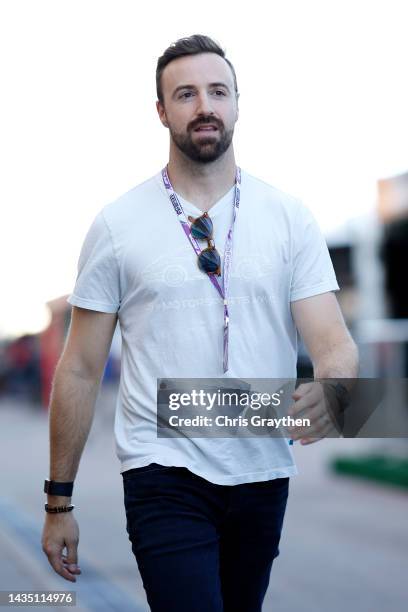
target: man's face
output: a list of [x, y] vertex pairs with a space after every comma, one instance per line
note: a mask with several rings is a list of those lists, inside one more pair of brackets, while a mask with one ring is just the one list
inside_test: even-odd
[[223, 58], [213, 53], [204, 53], [198, 55], [182, 57], [172, 61], [163, 71], [161, 82], [163, 94], [163, 104], [157, 101], [157, 108], [161, 121], [170, 131], [171, 138], [180, 151], [195, 162], [208, 163], [216, 160], [228, 149], [232, 141], [235, 123], [238, 117], [238, 109], [233, 77], [230, 67]]

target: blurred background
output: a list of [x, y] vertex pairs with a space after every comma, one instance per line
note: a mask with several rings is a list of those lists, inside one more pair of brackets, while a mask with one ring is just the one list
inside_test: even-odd
[[[408, 90], [405, 77], [408, 48], [406, 29], [408, 10], [405, 2], [321, 1], [252, 2], [249, 8], [210, 1], [199, 7], [187, 2], [143, 4], [133, 1], [73, 0], [69, 2], [7, 0], [0, 5], [0, 36], [2, 95], [0, 105], [1, 214], [0, 391], [0, 590], [67, 589], [72, 586], [52, 572], [40, 548], [44, 509], [43, 479], [48, 476], [48, 405], [52, 378], [70, 323], [70, 307], [65, 300], [74, 286], [79, 251], [90, 223], [103, 206], [158, 171], [167, 161], [168, 135], [159, 122], [155, 110], [155, 63], [170, 42], [193, 33], [206, 33], [220, 42], [236, 69], [240, 94], [240, 118], [236, 128], [235, 147], [238, 162], [246, 171], [302, 199], [312, 211], [325, 234], [341, 290], [337, 297], [361, 355], [361, 377], [408, 377], [408, 299], [406, 269], [408, 258]], [[375, 612], [406, 610], [408, 553], [408, 444], [406, 439], [333, 439], [294, 449], [300, 474], [292, 479], [280, 557], [275, 561], [264, 612], [343, 610]], [[81, 535], [79, 554], [83, 574], [74, 587], [78, 595], [78, 610], [148, 610], [143, 588], [126, 533], [119, 464], [114, 449], [113, 422], [120, 363], [120, 333], [116, 330], [100, 393], [93, 427], [81, 462], [74, 498]], [[311, 364], [303, 346], [299, 350], [298, 376], [310, 376]]]

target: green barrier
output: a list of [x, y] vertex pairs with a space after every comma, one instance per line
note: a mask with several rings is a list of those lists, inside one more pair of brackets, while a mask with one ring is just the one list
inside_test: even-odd
[[380, 455], [370, 455], [368, 456], [361, 456], [336, 458], [331, 461], [330, 466], [334, 472], [371, 480], [408, 489], [408, 459], [396, 457]]

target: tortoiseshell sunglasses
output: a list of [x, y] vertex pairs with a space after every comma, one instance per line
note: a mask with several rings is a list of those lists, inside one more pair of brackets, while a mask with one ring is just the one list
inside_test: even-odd
[[195, 218], [188, 215], [188, 220], [193, 223], [190, 228], [191, 233], [194, 238], [207, 241], [208, 247], [202, 250], [198, 257], [198, 267], [204, 272], [208, 274], [215, 274], [219, 276], [221, 275], [221, 261], [220, 256], [214, 244], [213, 235], [213, 222], [206, 211], [202, 216]]

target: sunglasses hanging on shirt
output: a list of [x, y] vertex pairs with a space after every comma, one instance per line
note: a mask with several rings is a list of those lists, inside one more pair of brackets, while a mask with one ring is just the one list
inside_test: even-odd
[[[207, 212], [195, 219], [189, 216], [191, 227], [189, 224], [180, 201], [171, 184], [166, 167], [162, 171], [162, 179], [172, 205], [184, 232], [198, 258], [198, 264], [201, 270], [205, 272], [219, 294], [223, 301], [223, 372], [228, 371], [229, 320], [228, 297], [229, 274], [232, 258], [233, 230], [240, 201], [241, 172], [239, 167], [236, 168], [235, 187], [232, 222], [227, 235], [224, 252], [224, 272], [221, 286], [217, 278], [221, 273], [220, 257], [218, 252], [215, 248], [213, 238], [213, 224]], [[207, 241], [209, 247], [201, 251], [196, 239], [203, 239]]]
[[220, 277], [221, 273], [221, 258], [215, 246], [213, 238], [213, 222], [206, 211], [202, 216], [195, 218], [188, 215], [188, 219], [192, 224], [190, 227], [191, 234], [195, 239], [207, 241], [208, 247], [202, 250], [198, 256], [198, 267], [204, 272], [208, 274], [215, 274]]

